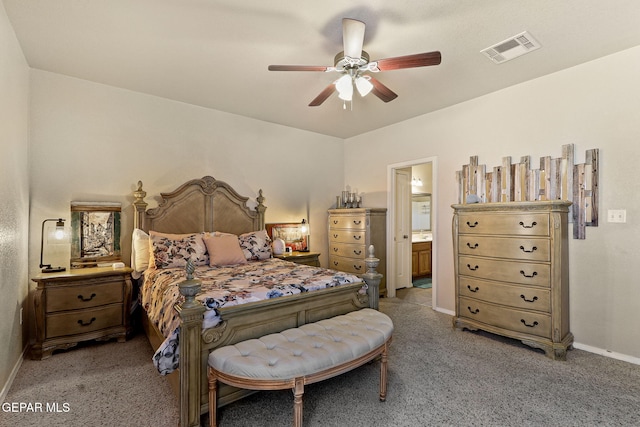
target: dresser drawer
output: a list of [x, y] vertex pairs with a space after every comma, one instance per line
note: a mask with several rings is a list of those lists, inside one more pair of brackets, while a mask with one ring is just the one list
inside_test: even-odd
[[512, 307], [539, 311], [547, 313], [551, 312], [550, 297], [550, 291], [548, 288], [536, 287], [530, 287], [507, 284], [500, 284], [494, 282], [460, 276], [459, 296], [463, 297], [467, 297], [493, 303]]
[[329, 268], [337, 270], [354, 274], [362, 274], [366, 272], [366, 268], [364, 259], [344, 258], [337, 256], [333, 255], [329, 255]]
[[360, 243], [364, 244], [366, 240], [366, 231], [351, 230], [345, 229], [334, 229], [332, 228], [329, 232], [329, 238], [330, 242], [351, 243]]
[[114, 304], [109, 306], [69, 312], [52, 314], [46, 316], [46, 338], [51, 338], [85, 333], [122, 325], [123, 321], [123, 308], [122, 304]]
[[352, 244], [340, 243], [333, 243], [333, 241], [330, 245], [330, 254], [335, 255], [341, 257], [346, 257], [360, 259], [364, 259], [366, 255], [366, 250], [365, 245]]
[[549, 236], [549, 215], [542, 213], [495, 214], [477, 213], [461, 213], [459, 216], [459, 234], [466, 234], [519, 235], [528, 236]]
[[363, 216], [359, 216], [355, 215], [353, 216], [346, 215], [342, 216], [331, 216], [329, 219], [329, 227], [331, 230], [338, 229], [365, 230], [367, 225], [366, 222], [366, 218]]
[[462, 317], [490, 325], [525, 334], [534, 335], [547, 338], [551, 338], [551, 315], [514, 309], [502, 306], [494, 305], [477, 300], [468, 298], [460, 297], [458, 311]]
[[548, 264], [500, 260], [466, 256], [459, 256], [458, 261], [459, 275], [469, 276], [477, 278], [494, 280], [521, 284], [533, 286], [550, 287], [550, 265]]
[[97, 284], [93, 284], [81, 285], [54, 287], [46, 289], [46, 312], [49, 313], [66, 310], [81, 309], [105, 305], [115, 303], [121, 303], [123, 300], [123, 281], [119, 280], [114, 281]]
[[546, 262], [550, 261], [550, 239], [539, 238], [501, 237], [495, 237], [468, 235], [459, 235], [459, 253], [465, 255], [472, 255], [499, 258], [507, 258], [531, 261], [539, 261]]

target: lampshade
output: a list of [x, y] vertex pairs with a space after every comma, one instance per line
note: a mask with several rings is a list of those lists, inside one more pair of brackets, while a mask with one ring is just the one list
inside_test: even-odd
[[51, 264], [44, 264], [43, 261], [44, 237], [45, 231], [45, 224], [48, 222], [55, 221], [56, 225], [54, 235], [55, 240], [62, 240], [64, 237], [64, 219], [61, 218], [57, 219], [45, 219], [42, 224], [41, 237], [40, 263], [39, 267], [41, 268], [43, 273], [59, 272], [67, 270], [63, 267], [52, 267]]
[[373, 84], [368, 80], [370, 79], [364, 76], [358, 76], [355, 80], [355, 84], [358, 91], [362, 97], [363, 97], [370, 93], [373, 88]]
[[335, 83], [339, 98], [345, 101], [351, 101], [353, 96], [353, 88], [352, 77], [346, 74], [341, 77]]

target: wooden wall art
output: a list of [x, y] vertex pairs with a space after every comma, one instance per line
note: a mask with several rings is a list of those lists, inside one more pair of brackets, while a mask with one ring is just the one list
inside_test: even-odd
[[598, 225], [598, 163], [599, 153], [598, 149], [586, 150], [584, 164], [574, 164], [574, 144], [562, 145], [562, 158], [541, 157], [539, 169], [531, 169], [531, 156], [522, 156], [519, 163], [512, 163], [511, 157], [503, 157], [501, 166], [495, 166], [492, 171], [487, 172], [486, 165], [478, 165], [478, 156], [470, 156], [470, 163], [462, 166], [462, 170], [455, 172], [458, 190], [458, 203], [467, 204], [469, 196], [481, 203], [523, 201], [567, 200], [572, 202], [569, 218], [574, 225], [573, 234], [575, 239], [586, 239], [585, 227]]

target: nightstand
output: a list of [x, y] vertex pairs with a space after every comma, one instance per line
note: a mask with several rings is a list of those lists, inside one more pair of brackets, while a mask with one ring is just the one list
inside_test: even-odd
[[293, 262], [299, 264], [309, 265], [311, 266], [320, 267], [319, 257], [320, 253], [314, 252], [299, 252], [295, 251], [289, 254], [275, 255], [273, 257]]
[[130, 328], [129, 319], [132, 285], [130, 274], [133, 270], [127, 267], [115, 269], [111, 267], [74, 269], [58, 273], [43, 273], [31, 279], [38, 285], [34, 295], [35, 333], [35, 341], [31, 349], [31, 359], [44, 359], [50, 357], [54, 350], [72, 348], [79, 342], [89, 340], [104, 340], [116, 338], [123, 343]]

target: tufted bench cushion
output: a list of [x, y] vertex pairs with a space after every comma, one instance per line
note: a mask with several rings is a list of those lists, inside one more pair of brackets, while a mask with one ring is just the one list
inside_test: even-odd
[[382, 355], [381, 366], [380, 400], [386, 400], [386, 381], [387, 347], [393, 333], [393, 323], [389, 317], [378, 311], [367, 308], [361, 310], [323, 320], [262, 337], [219, 348], [210, 353], [208, 360], [209, 368], [210, 408], [210, 426], [216, 426], [216, 400], [217, 380], [234, 386], [248, 389], [261, 390], [292, 388], [294, 392], [294, 425], [302, 425], [302, 397], [304, 385], [332, 377], [348, 371]]

